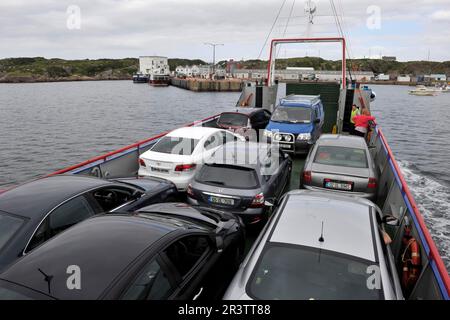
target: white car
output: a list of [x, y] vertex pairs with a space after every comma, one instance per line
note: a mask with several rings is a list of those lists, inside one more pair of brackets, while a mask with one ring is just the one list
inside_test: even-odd
[[212, 153], [225, 143], [238, 140], [244, 140], [244, 138], [238, 135], [222, 129], [203, 127], [184, 127], [175, 130], [162, 137], [151, 149], [140, 155], [139, 162], [139, 169], [138, 174], [141, 176], [150, 176], [162, 178], [172, 181], [177, 187], [179, 191], [186, 191], [188, 185], [196, 172]]

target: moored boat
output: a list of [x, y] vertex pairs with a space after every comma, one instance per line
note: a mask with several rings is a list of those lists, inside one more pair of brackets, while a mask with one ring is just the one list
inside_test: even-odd
[[411, 95], [422, 96], [436, 96], [441, 90], [430, 89], [426, 87], [423, 85], [419, 85], [413, 90], [409, 90], [409, 94]]

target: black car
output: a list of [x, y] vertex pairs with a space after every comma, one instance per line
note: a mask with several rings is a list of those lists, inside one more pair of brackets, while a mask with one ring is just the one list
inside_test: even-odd
[[176, 187], [172, 183], [165, 180], [153, 178], [127, 178], [116, 180], [104, 180], [92, 177], [73, 175], [56, 175], [23, 184], [0, 194], [0, 270], [18, 258], [65, 229], [87, 218], [100, 213], [119, 210], [124, 211], [133, 211], [151, 204], [176, 199], [177, 193]]
[[239, 218], [234, 215], [207, 208], [195, 208], [183, 203], [164, 203], [145, 207], [132, 214], [110, 214], [96, 216], [86, 220], [61, 233], [18, 261], [0, 275], [0, 299], [125, 299], [129, 300], [198, 299], [215, 299], [221, 297], [242, 259], [245, 241], [243, 225]]
[[268, 110], [260, 108], [236, 108], [235, 112], [222, 112], [219, 117], [217, 121], [217, 126], [221, 128], [226, 129], [235, 133], [239, 134], [244, 137], [248, 140], [255, 141], [259, 141], [259, 134], [261, 130], [265, 129], [269, 122], [271, 117], [271, 113]]
[[262, 225], [267, 219], [271, 209], [270, 205], [274, 203], [277, 198], [281, 196], [289, 182], [292, 168], [292, 161], [288, 155], [274, 145], [252, 142], [231, 142], [217, 149], [196, 174], [187, 190], [188, 202], [193, 205], [209, 206], [228, 211], [238, 215], [242, 218], [246, 225]]

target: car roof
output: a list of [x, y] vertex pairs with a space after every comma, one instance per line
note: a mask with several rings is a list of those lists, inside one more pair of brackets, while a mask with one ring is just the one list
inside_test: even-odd
[[293, 94], [285, 97], [280, 100], [280, 106], [296, 106], [299, 104], [306, 106], [310, 106], [320, 101], [320, 95], [299, 95]]
[[[259, 108], [252, 108], [238, 107], [234, 109], [236, 110], [231, 111], [227, 111], [220, 113], [223, 114], [236, 113], [240, 113], [245, 114], [249, 116], [257, 112], [264, 110], [265, 109]], [[267, 110], [266, 110], [266, 111], [270, 112]]]
[[214, 128], [208, 127], [204, 127], [197, 126], [193, 127], [184, 127], [176, 129], [167, 134], [167, 136], [172, 137], [181, 137], [195, 139], [201, 139], [206, 135], [207, 135], [211, 134], [215, 132], [224, 131], [221, 129]]
[[[163, 237], [180, 228], [176, 224], [162, 220], [155, 220], [146, 215], [131, 215], [107, 214], [88, 219], [59, 234], [16, 262], [2, 274], [1, 278], [33, 289], [48, 294], [48, 285], [43, 276], [38, 269], [53, 277], [51, 285], [51, 295], [57, 298], [70, 298], [97, 299], [127, 267], [149, 247]], [[80, 267], [82, 290], [69, 290], [65, 284], [68, 277], [67, 268], [72, 265]]]
[[71, 175], [56, 175], [35, 180], [18, 186], [0, 194], [0, 210], [30, 218], [36, 217], [48, 212], [56, 206], [68, 199], [79, 194], [94, 188], [113, 184], [113, 183], [99, 178], [77, 175]]
[[[232, 142], [229, 142], [219, 147], [206, 161], [206, 163], [226, 164], [249, 168], [255, 168], [259, 166], [261, 158], [258, 157], [258, 154], [264, 156], [271, 147], [272, 149], [272, 145], [267, 144], [248, 141], [236, 141]], [[241, 159], [244, 161], [239, 161]]]
[[[316, 248], [349, 255], [376, 262], [375, 248], [372, 226], [372, 218], [368, 203], [361, 201], [356, 201], [350, 197], [330, 195], [322, 192], [289, 192], [285, 204], [268, 242], [292, 244]], [[323, 223], [323, 242], [318, 241], [322, 233], [322, 221]]]
[[367, 149], [367, 145], [364, 138], [357, 136], [337, 134], [322, 134], [316, 143], [320, 146], [332, 146], [351, 147], [356, 148]]

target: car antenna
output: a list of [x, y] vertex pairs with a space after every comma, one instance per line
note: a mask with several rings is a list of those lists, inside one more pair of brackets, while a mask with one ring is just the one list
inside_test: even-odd
[[38, 267], [38, 271], [42, 274], [43, 274], [45, 278], [44, 277], [44, 281], [46, 281], [48, 285], [48, 291], [50, 295], [51, 293], [51, 282], [53, 278], [53, 276], [52, 275], [48, 275], [43, 271], [39, 268]]
[[323, 231], [323, 227], [324, 223], [322, 220], [321, 233], [321, 234], [318, 240], [320, 240], [318, 241], [322, 243], [324, 242]]
[[318, 240], [320, 242], [319, 251], [318, 262], [320, 263], [322, 247], [322, 243], [324, 242], [323, 231], [324, 222], [322, 220], [321, 230], [321, 234]]

